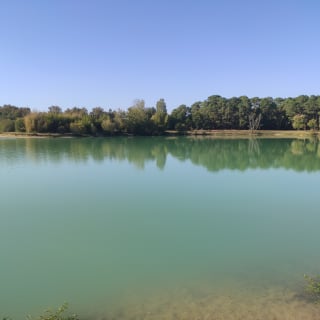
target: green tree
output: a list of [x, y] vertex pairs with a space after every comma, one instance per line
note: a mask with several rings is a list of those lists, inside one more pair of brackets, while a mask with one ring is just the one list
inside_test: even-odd
[[49, 112], [49, 113], [56, 114], [61, 114], [62, 112], [62, 111], [61, 107], [57, 106], [51, 106], [48, 108]]
[[249, 125], [249, 116], [251, 109], [251, 104], [250, 99], [246, 96], [240, 96], [239, 99], [238, 108], [239, 122], [238, 127], [239, 125], [239, 129], [247, 129]]
[[102, 118], [107, 114], [104, 110], [103, 108], [99, 107], [95, 107], [95, 109], [94, 107], [90, 113], [90, 115], [93, 119], [98, 120]]
[[144, 100], [135, 100], [134, 105], [128, 109], [127, 116], [127, 129], [129, 133], [138, 134], [143, 134], [141, 135], [153, 133], [152, 132], [151, 127], [151, 122], [146, 109]]
[[306, 127], [306, 116], [302, 114], [298, 114], [294, 116], [293, 115], [293, 120], [292, 124], [293, 128], [298, 130], [305, 129]]
[[19, 108], [15, 106], [11, 105], [2, 105], [4, 106], [0, 107], [0, 119], [7, 119], [14, 120], [19, 117], [23, 117], [30, 113], [30, 108]]
[[117, 111], [113, 111], [112, 113], [112, 117], [113, 121], [115, 124], [115, 132], [120, 133], [126, 132], [127, 130], [126, 125], [125, 127], [126, 117], [126, 112], [122, 111], [123, 110], [119, 110]]
[[70, 117], [79, 119], [83, 117], [88, 115], [88, 110], [86, 108], [72, 107], [74, 108], [69, 109], [71, 108], [66, 109], [64, 113], [67, 115], [71, 116]]
[[176, 130], [181, 131], [188, 130], [190, 129], [192, 124], [190, 108], [185, 105], [180, 105], [180, 106], [172, 111], [170, 117], [169, 115], [168, 124], [168, 128], [172, 130]]
[[102, 128], [104, 133], [109, 134], [109, 135], [114, 134], [114, 133], [116, 129], [116, 125], [109, 117], [107, 118], [103, 120], [102, 119], [101, 126]]
[[191, 114], [192, 124], [192, 128], [197, 129], [202, 129], [204, 126], [204, 116], [202, 110], [202, 103], [201, 101], [197, 101], [191, 105], [191, 111], [190, 109]]
[[168, 116], [167, 111], [166, 104], [164, 99], [161, 99], [157, 102], [156, 107], [156, 111], [152, 117], [153, 118], [151, 118], [154, 123], [156, 127], [159, 132], [163, 132], [166, 129], [168, 121]]
[[317, 120], [313, 118], [314, 119], [310, 119], [307, 124], [310, 129], [315, 130], [317, 129]]

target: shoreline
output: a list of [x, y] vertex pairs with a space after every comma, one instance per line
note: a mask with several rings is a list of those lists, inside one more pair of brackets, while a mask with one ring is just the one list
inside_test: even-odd
[[[161, 135], [145, 135], [142, 137], [151, 137], [160, 136], [167, 137], [190, 136], [199, 136], [229, 138], [248, 138], [252, 137], [259, 138], [291, 138], [298, 139], [315, 138], [319, 138], [320, 132], [308, 130], [309, 131], [299, 130], [257, 130], [253, 132], [249, 130], [201, 130], [183, 131], [167, 130]], [[55, 133], [33, 133], [11, 132], [0, 133], [0, 138], [72, 138], [95, 137], [99, 138], [118, 137], [130, 137], [141, 136], [139, 135], [124, 134], [112, 135], [106, 135], [98, 136], [86, 134], [77, 134], [67, 133], [63, 134]]]

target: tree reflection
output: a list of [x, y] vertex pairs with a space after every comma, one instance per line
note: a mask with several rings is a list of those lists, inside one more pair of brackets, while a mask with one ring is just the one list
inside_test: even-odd
[[159, 169], [165, 169], [168, 154], [179, 161], [190, 160], [193, 164], [205, 167], [209, 171], [217, 171], [225, 169], [236, 170], [278, 168], [292, 169], [298, 171], [320, 171], [320, 154], [319, 141], [315, 139], [298, 140], [291, 139], [216, 139], [205, 137], [177, 137], [173, 138], [155, 137], [138, 137], [132, 138], [117, 137], [113, 138], [78, 138], [67, 139], [63, 138], [51, 139], [0, 139], [0, 164], [30, 161], [38, 163], [43, 162], [50, 162], [59, 163], [64, 161], [83, 162], [91, 161], [102, 162], [106, 160], [126, 161], [143, 170], [148, 162], [154, 162]]

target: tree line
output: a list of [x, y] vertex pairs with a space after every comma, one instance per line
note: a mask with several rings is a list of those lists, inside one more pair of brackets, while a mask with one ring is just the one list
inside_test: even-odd
[[90, 112], [85, 108], [74, 107], [63, 110], [58, 106], [50, 106], [46, 112], [37, 112], [30, 109], [7, 105], [0, 106], [0, 132], [54, 133], [62, 133], [101, 135], [120, 135], [124, 134], [147, 135], [162, 135], [168, 130], [184, 131], [195, 130], [222, 130], [226, 129], [245, 130], [289, 130], [293, 129], [304, 130], [319, 130], [320, 104], [320, 96], [310, 95], [312, 96], [303, 95], [293, 98], [261, 98], [255, 97], [250, 99], [246, 96], [227, 98], [215, 94], [202, 101], [195, 102], [191, 106], [181, 105], [168, 114], [165, 100], [160, 98], [155, 107], [146, 107], [144, 100], [136, 100], [133, 105], [126, 110], [106, 110], [100, 107], [93, 108]]

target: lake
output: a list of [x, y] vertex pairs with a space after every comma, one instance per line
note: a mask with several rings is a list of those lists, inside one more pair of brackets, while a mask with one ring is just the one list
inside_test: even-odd
[[305, 292], [304, 274], [315, 275], [320, 274], [320, 188], [320, 143], [316, 140], [272, 139], [224, 139], [181, 137], [175, 138], [153, 137], [117, 138], [0, 138], [0, 222], [0, 252], [1, 256], [0, 289], [0, 317], [10, 316], [14, 319], [24, 319], [27, 314], [38, 316], [48, 307], [57, 308], [67, 300], [71, 312], [75, 312], [85, 319], [320, 319], [320, 305], [313, 303]]

